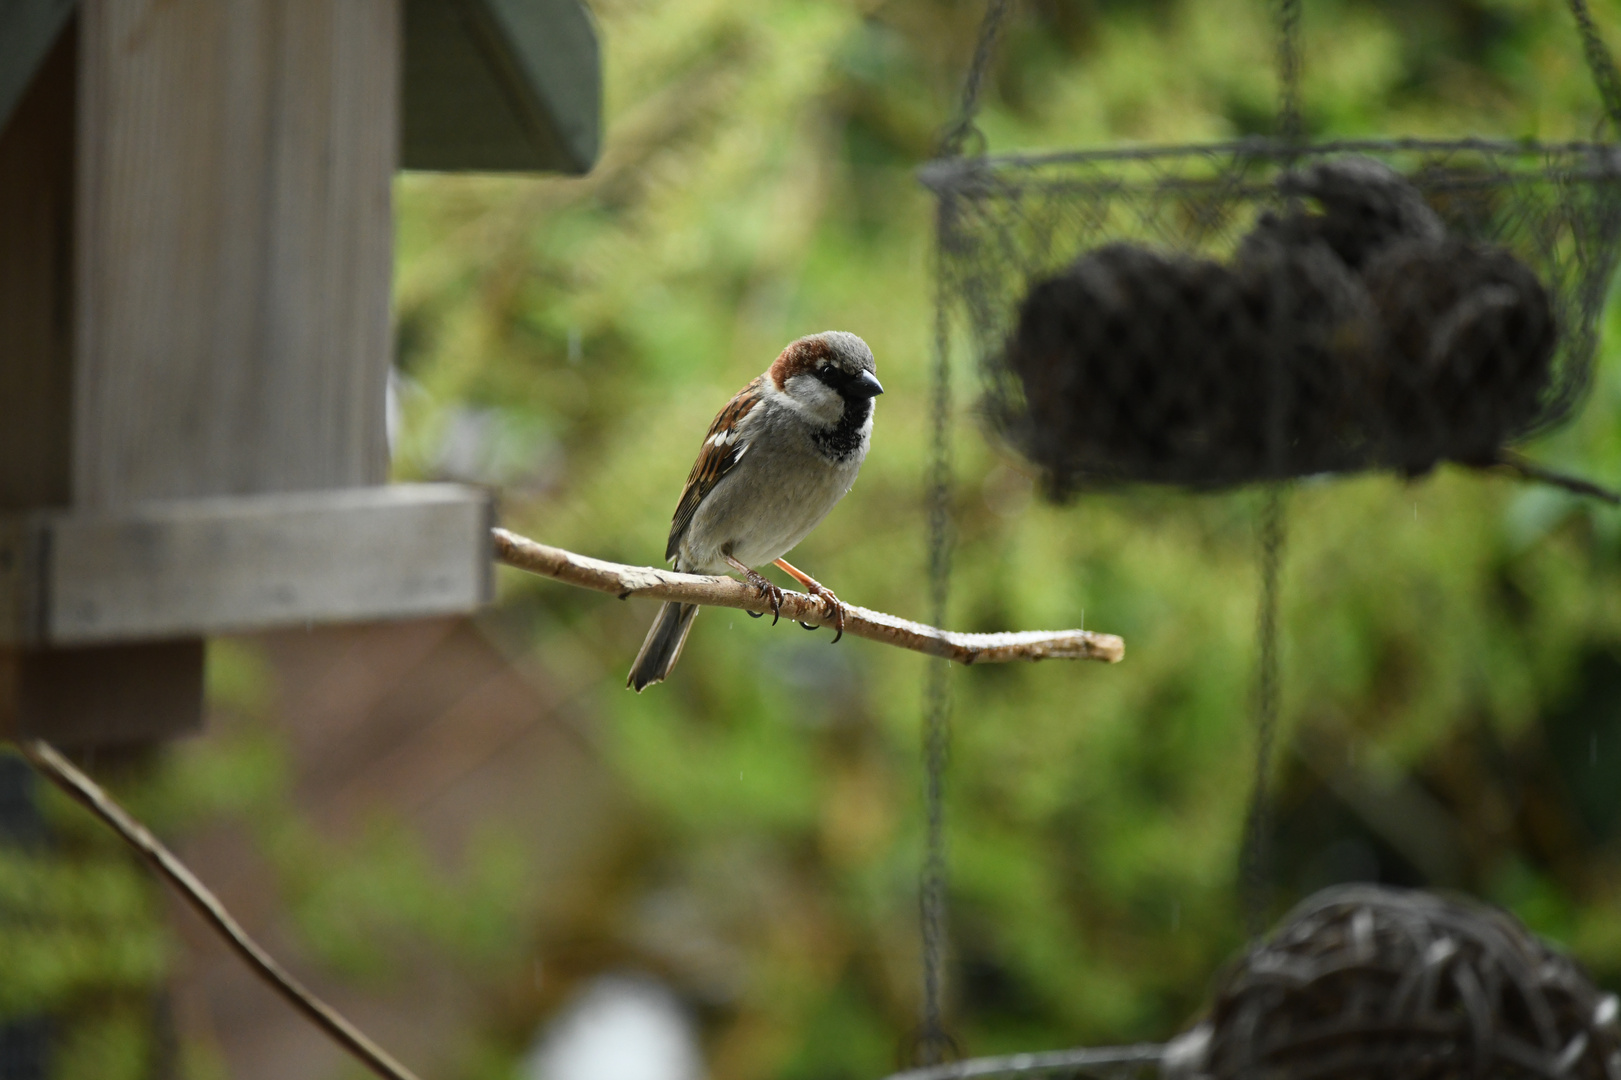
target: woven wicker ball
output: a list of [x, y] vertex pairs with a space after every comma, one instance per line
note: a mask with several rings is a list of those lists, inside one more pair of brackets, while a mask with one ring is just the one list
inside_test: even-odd
[[1360, 885], [1325, 889], [1296, 908], [1270, 938], [1256, 945], [1220, 979], [1208, 1017], [1169, 1045], [1162, 1065], [1167, 1080], [1453, 1080], [1621, 1080], [1621, 1028], [1615, 996], [1599, 992], [1573, 961], [1550, 948], [1510, 915], [1494, 908], [1420, 891]]

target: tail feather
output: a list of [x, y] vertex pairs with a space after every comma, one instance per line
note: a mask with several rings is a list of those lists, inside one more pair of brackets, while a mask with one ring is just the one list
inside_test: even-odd
[[662, 606], [630, 670], [627, 685], [639, 693], [648, 686], [663, 681], [677, 662], [700, 605], [666, 602]]

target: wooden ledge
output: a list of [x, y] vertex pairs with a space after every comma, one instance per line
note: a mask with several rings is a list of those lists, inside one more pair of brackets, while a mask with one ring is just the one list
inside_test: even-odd
[[0, 645], [58, 646], [205, 636], [326, 622], [345, 622], [444, 615], [471, 611], [490, 599], [492, 502], [487, 491], [454, 484], [403, 484], [369, 488], [148, 502], [105, 513], [56, 511], [0, 516]]

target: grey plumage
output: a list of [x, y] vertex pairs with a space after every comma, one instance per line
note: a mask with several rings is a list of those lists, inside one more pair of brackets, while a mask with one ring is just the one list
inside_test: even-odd
[[[884, 392], [875, 375], [875, 361], [866, 343], [852, 333], [833, 330], [799, 339], [787, 347], [767, 371], [751, 382], [723, 408], [712, 423], [674, 515], [666, 552], [681, 573], [720, 574], [735, 569], [730, 559], [752, 569], [775, 561], [798, 544], [831, 510], [853, 485], [870, 443], [874, 396]], [[629, 674], [628, 685], [639, 691], [665, 678], [677, 660], [698, 609], [694, 605], [664, 604]]]
[[663, 679], [677, 662], [698, 610], [699, 605], [665, 602], [660, 607], [654, 622], [632, 666], [628, 684], [638, 692]]
[[866, 455], [871, 424], [870, 414], [852, 452], [834, 459], [819, 447], [815, 435], [838, 425], [823, 424], [769, 398], [756, 407], [744, 423], [742, 438], [746, 451], [738, 465], [707, 494], [678, 541], [677, 568], [690, 573], [726, 573], [726, 554], [751, 567], [765, 566], [797, 545], [851, 488]]

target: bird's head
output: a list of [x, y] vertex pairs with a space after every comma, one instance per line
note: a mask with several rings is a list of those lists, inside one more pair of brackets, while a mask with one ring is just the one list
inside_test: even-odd
[[859, 336], [843, 331], [827, 331], [798, 339], [782, 351], [767, 373], [775, 388], [826, 423], [835, 423], [851, 404], [867, 410], [872, 399], [885, 391], [875, 375], [875, 360], [869, 347]]

